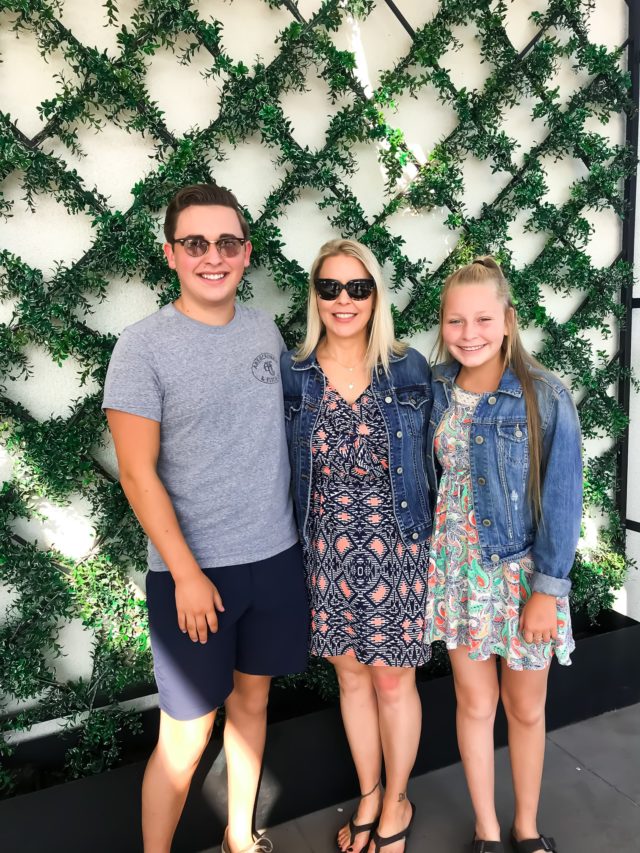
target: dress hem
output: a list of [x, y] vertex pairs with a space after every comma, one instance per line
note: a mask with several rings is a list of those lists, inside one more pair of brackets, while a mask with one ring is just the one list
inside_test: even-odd
[[[575, 643], [568, 650], [568, 658], [562, 661], [553, 649], [550, 656], [546, 661], [546, 665], [541, 667], [514, 666], [513, 663], [503, 649], [494, 649], [487, 655], [480, 652], [469, 652], [469, 656], [470, 660], [479, 661], [485, 661], [494, 656], [504, 659], [507, 663], [508, 668], [517, 671], [540, 671], [549, 667], [554, 656], [557, 660], [559, 665], [564, 666], [570, 666], [572, 663], [570, 656], [575, 650]], [[463, 647], [471, 649], [467, 644], [461, 643], [452, 644], [441, 638], [434, 638], [431, 642], [444, 642], [448, 651]]]
[[345, 651], [338, 654], [323, 654], [311, 650], [309, 653], [312, 657], [320, 658], [341, 657], [348, 657], [363, 665], [379, 668], [392, 668], [413, 669], [428, 664], [431, 658], [431, 653], [422, 663], [413, 664], [409, 663], [403, 664], [391, 664], [382, 660], [370, 661], [361, 660], [354, 652]]

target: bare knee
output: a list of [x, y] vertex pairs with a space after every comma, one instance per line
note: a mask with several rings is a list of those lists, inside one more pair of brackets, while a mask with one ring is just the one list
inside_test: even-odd
[[497, 689], [493, 690], [478, 691], [468, 690], [459, 690], [456, 692], [457, 706], [457, 713], [469, 719], [478, 722], [493, 723], [495, 717], [499, 693]]
[[545, 706], [544, 702], [537, 702], [526, 696], [516, 698], [510, 695], [508, 691], [503, 690], [502, 695], [502, 700], [508, 722], [515, 722], [521, 726], [530, 727], [535, 727], [544, 723], [545, 713]]
[[268, 704], [270, 681], [269, 677], [240, 675], [236, 674], [234, 682], [234, 689], [225, 702], [225, 706], [228, 714], [241, 714], [247, 716], [257, 717], [265, 714]]
[[210, 739], [215, 714], [212, 713], [196, 720], [184, 721], [174, 720], [162, 714], [159, 739], [156, 751], [158, 756], [170, 771], [177, 774], [183, 774], [193, 772], [199, 761]]
[[401, 701], [415, 690], [415, 673], [414, 669], [384, 668], [372, 668], [372, 678], [375, 691], [379, 702], [386, 705], [394, 704]]
[[339, 686], [341, 694], [346, 697], [372, 693], [372, 686], [371, 675], [369, 671], [370, 668], [362, 664], [350, 661], [349, 663], [334, 663]]

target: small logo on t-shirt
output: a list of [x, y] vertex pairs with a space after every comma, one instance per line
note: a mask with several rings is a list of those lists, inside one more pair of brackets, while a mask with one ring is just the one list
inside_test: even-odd
[[254, 360], [252, 364], [252, 371], [255, 378], [264, 383], [269, 384], [273, 384], [278, 382], [278, 374], [276, 365], [276, 361], [273, 355], [269, 353], [260, 353]]

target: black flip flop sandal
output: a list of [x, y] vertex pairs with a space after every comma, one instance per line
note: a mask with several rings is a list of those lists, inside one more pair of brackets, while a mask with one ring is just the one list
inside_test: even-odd
[[412, 811], [410, 820], [406, 828], [393, 836], [381, 837], [375, 829], [372, 834], [372, 840], [374, 844], [374, 853], [380, 853], [381, 848], [403, 840], [405, 841], [405, 853], [407, 849], [407, 844], [410, 834], [416, 811], [416, 805], [410, 802]]
[[[366, 832], [370, 834], [375, 830], [378, 824], [379, 818], [377, 818], [372, 822], [365, 824], [356, 824], [354, 819], [357, 813], [357, 809], [348, 820], [348, 825], [350, 836], [349, 843], [347, 849], [352, 847], [357, 835]], [[380, 779], [371, 791], [361, 796], [361, 800], [371, 795], [380, 787]], [[342, 848], [336, 837], [336, 846], [338, 851], [342, 851]], [[368, 847], [369, 840], [362, 849], [364, 850]]]

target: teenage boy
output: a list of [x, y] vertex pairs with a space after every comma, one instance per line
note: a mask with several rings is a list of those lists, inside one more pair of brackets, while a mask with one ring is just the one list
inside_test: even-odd
[[103, 404], [116, 447], [121, 485], [149, 540], [149, 571], [146, 582], [152, 651], [161, 707], [159, 740], [147, 766], [142, 789], [142, 821], [145, 853], [168, 853], [196, 766], [209, 739], [217, 707], [225, 704], [224, 743], [228, 769], [228, 822], [223, 845], [225, 853], [272, 850], [270, 840], [253, 836], [253, 814], [266, 732], [266, 709], [271, 676], [304, 670], [307, 658], [308, 607], [301, 558], [289, 494], [289, 469], [278, 358], [285, 345], [273, 321], [260, 311], [235, 303], [236, 291], [252, 253], [248, 227], [232, 192], [211, 184], [182, 188], [168, 206], [164, 226], [166, 259], [180, 281], [180, 297], [154, 314], [124, 330], [114, 350], [107, 377]]

